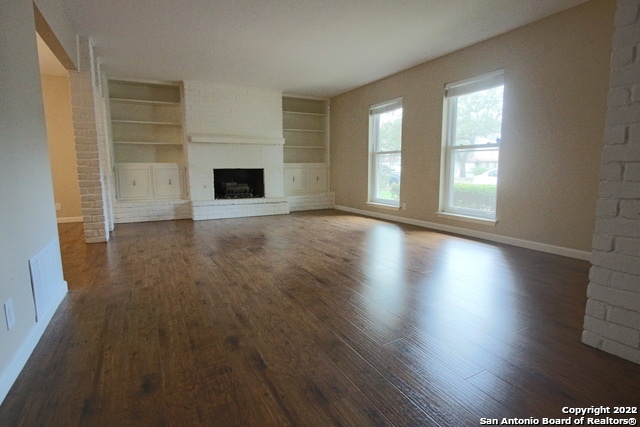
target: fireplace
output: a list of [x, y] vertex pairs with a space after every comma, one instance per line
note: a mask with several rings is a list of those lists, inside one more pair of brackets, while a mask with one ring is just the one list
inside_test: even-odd
[[189, 192], [191, 199], [193, 220], [204, 220], [285, 214], [289, 214], [289, 201], [284, 195], [283, 148], [284, 138], [256, 138], [209, 134], [190, 135], [188, 144], [189, 172]]
[[214, 199], [233, 199], [262, 198], [265, 196], [264, 189], [264, 169], [236, 169], [213, 169], [214, 191]]

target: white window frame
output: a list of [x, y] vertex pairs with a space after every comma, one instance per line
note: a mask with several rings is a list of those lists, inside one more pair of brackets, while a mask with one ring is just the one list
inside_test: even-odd
[[[402, 163], [402, 149], [391, 151], [382, 151], [378, 150], [378, 142], [379, 130], [377, 117], [381, 114], [403, 108], [402, 101], [402, 96], [388, 101], [370, 106], [369, 113], [369, 174], [368, 197], [368, 203], [374, 204], [400, 208], [400, 195], [397, 199], [383, 199], [376, 196], [377, 168], [377, 159], [380, 155], [399, 154]], [[398, 179], [401, 181], [402, 172], [400, 171]], [[402, 191], [402, 185], [399, 190]]]
[[[500, 151], [500, 143], [461, 145], [455, 145], [455, 128], [457, 112], [457, 97], [463, 95], [485, 90], [504, 85], [504, 69], [463, 80], [445, 84], [443, 108], [443, 126], [440, 201], [440, 209], [439, 216], [442, 216], [476, 222], [493, 224], [497, 223], [497, 205], [494, 213], [473, 209], [455, 207], [452, 202], [455, 167], [455, 155], [457, 151], [488, 149], [496, 149]], [[499, 187], [496, 186], [496, 193]]]

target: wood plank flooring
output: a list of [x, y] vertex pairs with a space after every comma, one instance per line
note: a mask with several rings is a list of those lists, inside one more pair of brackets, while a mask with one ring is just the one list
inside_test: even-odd
[[193, 222], [189, 220], [118, 225], [109, 244], [83, 244], [81, 224], [60, 224], [64, 273], [71, 289], [0, 410], [0, 426], [479, 426], [482, 418], [566, 418], [562, 407], [635, 406], [640, 405], [640, 366], [580, 344], [589, 266], [587, 262], [453, 236], [328, 210], [278, 216]]

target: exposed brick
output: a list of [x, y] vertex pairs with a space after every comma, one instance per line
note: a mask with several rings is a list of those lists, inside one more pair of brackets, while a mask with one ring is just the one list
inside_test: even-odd
[[618, 199], [612, 198], [605, 199], [600, 199], [597, 201], [596, 214], [599, 217], [617, 217], [619, 210], [619, 203]]
[[597, 319], [604, 320], [607, 314], [606, 309], [607, 305], [605, 303], [591, 299], [587, 302], [586, 309], [586, 315], [590, 316]]
[[606, 316], [606, 320], [617, 324], [622, 325], [629, 327], [637, 327], [640, 323], [640, 312], [632, 310], [629, 310], [618, 307], [611, 307]]
[[[640, 63], [635, 62], [634, 64], [621, 68], [613, 69], [611, 73], [611, 78], [610, 80], [612, 88], [627, 87], [637, 84], [637, 73], [640, 73]], [[622, 122], [627, 120], [623, 118], [628, 118], [633, 120], [633, 116], [637, 118], [637, 111], [636, 115], [620, 116], [623, 120]], [[619, 118], [615, 119], [616, 123], [620, 123]], [[607, 123], [609, 123], [609, 115], [608, 113]], [[633, 112], [633, 108], [632, 110], [629, 112]]]
[[[628, 272], [632, 274], [640, 275], [640, 258], [636, 256], [631, 256], [615, 252], [606, 252], [594, 249], [591, 255], [591, 260], [592, 264], [597, 265], [615, 270], [615, 271]], [[640, 300], [640, 293], [639, 295], [639, 302]]]
[[623, 144], [627, 142], [628, 136], [627, 124], [621, 124], [623, 125], [609, 126], [605, 128], [605, 144], [609, 145], [616, 144]]
[[637, 235], [638, 231], [638, 222], [631, 219], [617, 217], [613, 218], [600, 218], [596, 218], [596, 232], [603, 234], [608, 234], [618, 236], [630, 236]]
[[587, 290], [588, 297], [608, 304], [632, 310], [636, 310], [640, 305], [640, 293], [637, 292], [625, 291], [613, 288], [600, 286], [593, 283], [590, 283]]
[[624, 46], [620, 48], [615, 50], [612, 55], [611, 65], [615, 68], [622, 68], [633, 64], [636, 56], [636, 46], [630, 45], [632, 46]]
[[617, 237], [615, 240], [615, 250], [620, 253], [624, 254], [638, 257], [638, 263], [640, 263], [640, 238], [630, 237]]
[[628, 163], [624, 165], [624, 180], [630, 182], [640, 182], [640, 162], [636, 162], [634, 163]]
[[631, 100], [630, 100], [632, 104], [640, 102], [640, 85], [637, 84], [632, 87], [631, 88]]
[[621, 163], [615, 162], [609, 163], [603, 163], [601, 167], [600, 180], [605, 181], [620, 182], [622, 179], [623, 167]]
[[640, 17], [640, 3], [636, 0], [619, 0], [617, 4], [618, 5], [615, 16], [615, 27], [623, 27], [635, 23]]
[[627, 87], [623, 87], [619, 88], [615, 88], [610, 91], [608, 97], [608, 105], [616, 107], [617, 106], [623, 106], [628, 105], [631, 101], [631, 88]]
[[97, 131], [101, 122], [97, 121], [96, 99], [98, 88], [94, 88], [92, 81], [91, 45], [87, 37], [80, 37], [80, 53], [83, 58], [81, 72], [70, 72], [70, 83], [76, 154], [78, 162], [78, 174], [85, 233], [85, 240], [89, 242], [106, 241], [109, 237], [106, 229], [105, 214], [102, 199], [103, 189], [101, 179], [100, 152], [106, 155], [100, 144], [103, 140], [97, 138], [104, 133]]
[[592, 243], [593, 249], [607, 252], [613, 250], [614, 246], [614, 241], [613, 237], [609, 235], [595, 234], [593, 238], [593, 242]]
[[640, 183], [631, 181], [618, 183], [619, 182], [601, 181], [599, 188], [600, 193], [600, 197], [609, 198], [617, 197], [623, 199], [632, 199], [637, 198], [640, 193]]
[[607, 352], [626, 359], [636, 363], [640, 364], [640, 352], [636, 346], [636, 348], [624, 345], [615, 341], [607, 340], [603, 340], [601, 345], [601, 349]]
[[[622, 218], [640, 220], [640, 199], [635, 200], [622, 200], [620, 206], [620, 215]], [[640, 222], [637, 222], [635, 227], [640, 228]], [[622, 235], [632, 235], [632, 233], [626, 233]], [[640, 184], [634, 183], [639, 188], [640, 188]]]
[[597, 348], [602, 349], [603, 344], [603, 340], [601, 336], [595, 333], [588, 330], [584, 330], [582, 334], [582, 342], [593, 347]]
[[[603, 154], [602, 158], [603, 162], [616, 162], [620, 161], [625, 162], [636, 161], [640, 161], [640, 147], [636, 144], [620, 144], [618, 145], [606, 145], [603, 149]], [[631, 139], [631, 132], [630, 137]]]
[[85, 235], [85, 242], [88, 243], [102, 243], [107, 242], [106, 232], [105, 235], [100, 235], [93, 237], [89, 237]]
[[590, 281], [602, 286], [608, 286], [612, 279], [613, 274], [611, 270], [604, 268], [596, 266], [592, 266], [589, 273], [589, 279]]
[[605, 338], [609, 338], [610, 339], [632, 347], [637, 347], [640, 340], [640, 330], [635, 330], [631, 328], [613, 323], [604, 321], [590, 316], [585, 316], [585, 329], [589, 330]]
[[640, 275], [636, 275], [623, 272], [611, 272], [611, 277], [610, 286], [616, 289], [640, 293]]
[[[628, 127], [628, 136], [627, 138], [628, 142], [635, 145], [640, 144], [640, 123], [636, 123], [634, 124], [630, 124]], [[637, 147], [633, 147], [637, 150], [639, 148]], [[640, 92], [640, 90], [637, 91]]]

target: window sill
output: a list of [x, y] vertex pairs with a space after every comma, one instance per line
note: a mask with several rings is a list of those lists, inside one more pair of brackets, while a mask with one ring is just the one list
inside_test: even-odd
[[383, 209], [395, 211], [399, 211], [401, 206], [397, 206], [379, 203], [371, 202], [366, 202], [366, 205], [370, 207], [378, 208]]
[[473, 223], [491, 226], [495, 226], [497, 224], [497, 220], [488, 219], [468, 216], [443, 212], [435, 212], [438, 217], [456, 220]]

